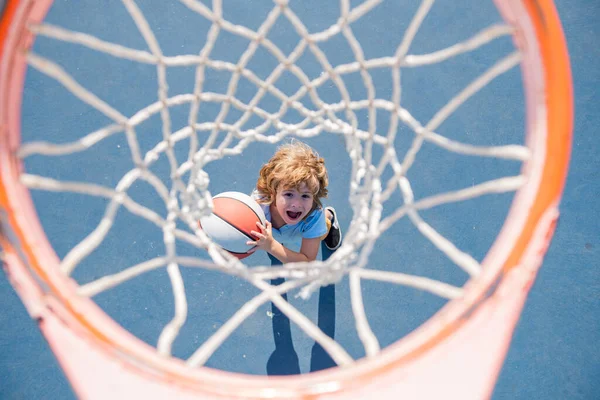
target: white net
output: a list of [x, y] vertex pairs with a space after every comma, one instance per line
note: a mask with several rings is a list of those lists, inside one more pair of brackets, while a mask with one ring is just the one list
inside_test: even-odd
[[[368, 280], [415, 288], [449, 300], [462, 296], [462, 287], [418, 274], [380, 270], [368, 263], [378, 240], [401, 221], [408, 221], [449, 261], [473, 279], [482, 271], [480, 261], [440, 232], [421, 215], [423, 211], [492, 194], [515, 192], [527, 179], [522, 173], [498, 177], [440, 193], [416, 196], [409, 175], [425, 142], [445, 152], [469, 157], [516, 161], [519, 165], [529, 157], [529, 148], [520, 144], [475, 144], [439, 134], [439, 127], [482, 88], [519, 64], [520, 55], [514, 48], [487, 65], [426, 120], [419, 118], [403, 104], [402, 74], [408, 70], [442, 64], [470, 52], [475, 52], [511, 35], [513, 28], [501, 23], [488, 26], [454, 44], [427, 53], [415, 54], [409, 51], [435, 1], [421, 1], [402, 35], [395, 38], [395, 53], [369, 59], [355, 33], [355, 27], [380, 5], [381, 1], [366, 1], [355, 4], [341, 0], [336, 21], [320, 31], [311, 31], [296, 12], [293, 1], [275, 0], [256, 30], [225, 19], [222, 1], [213, 1], [211, 6], [195, 0], [179, 0], [193, 15], [202, 17], [210, 26], [197, 54], [166, 55], [148, 18], [133, 0], [121, 1], [147, 47], [143, 51], [49, 23], [29, 27], [39, 38], [46, 38], [81, 47], [108, 56], [154, 67], [158, 94], [144, 107], [129, 115], [101, 98], [54, 60], [31, 51], [26, 57], [30, 66], [65, 87], [75, 97], [112, 121], [63, 144], [37, 140], [23, 143], [19, 156], [24, 159], [34, 156], [63, 157], [81, 152], [92, 159], [95, 146], [117, 135], [124, 135], [133, 165], [113, 187], [97, 182], [63, 180], [26, 172], [21, 181], [31, 189], [56, 192], [72, 192], [108, 200], [99, 223], [62, 257], [61, 271], [69, 276], [104, 242], [122, 209], [155, 226], [162, 234], [164, 254], [96, 278], [78, 287], [81, 296], [98, 296], [153, 270], [166, 268], [174, 297], [172, 319], [164, 326], [157, 342], [157, 352], [167, 356], [188, 318], [188, 301], [182, 268], [200, 268], [232, 275], [253, 285], [260, 293], [247, 301], [186, 358], [190, 366], [202, 366], [234, 331], [263, 305], [271, 302], [343, 367], [354, 360], [344, 347], [324, 333], [314, 322], [281, 296], [294, 290], [307, 299], [318, 287], [339, 282], [347, 276], [356, 331], [367, 356], [375, 356], [382, 347], [368, 320], [360, 284]], [[351, 164], [348, 199], [352, 212], [342, 246], [326, 260], [273, 267], [247, 265], [220, 249], [198, 228], [197, 220], [211, 211], [210, 163], [240, 155], [254, 143], [277, 144], [293, 137], [309, 140], [319, 135], [333, 135], [342, 139]], [[212, 56], [219, 36], [225, 33], [244, 39], [246, 46], [233, 63]], [[193, 84], [187, 93], [171, 95], [167, 71], [179, 68], [193, 68]], [[164, 208], [161, 213], [131, 198], [128, 191], [141, 180], [152, 187]], [[288, 54], [271, 39], [270, 32], [278, 21], [285, 21], [298, 39]], [[354, 61], [336, 64], [322, 47], [334, 38], [343, 38], [350, 50]], [[150, 150], [141, 150], [139, 127], [157, 115], [160, 119], [160, 134]], [[248, 66], [259, 51], [267, 51], [278, 63], [265, 77]], [[226, 73], [228, 77], [221, 92], [207, 90], [209, 71]], [[384, 71], [390, 78], [389, 96], [382, 98], [372, 76]], [[312, 79], [299, 65], [299, 59], [309, 53], [321, 75]], [[353, 99], [346, 78], [359, 75], [365, 97]], [[187, 124], [174, 130], [172, 109], [187, 106]], [[278, 83], [286, 73], [298, 79], [297, 89], [289, 93], [278, 89]], [[238, 87], [242, 82], [254, 84], [255, 94], [246, 100], [238, 97]], [[159, 160], [167, 160], [169, 167], [168, 180], [157, 175], [151, 167]], [[180, 255], [181, 244], [199, 249], [211, 257]], [[201, 110], [204, 104], [217, 104], [217, 116], [208, 121]], [[323, 87], [333, 87], [340, 97], [332, 102], [322, 96]], [[260, 107], [265, 97], [275, 98], [279, 109], [272, 111]], [[401, 152], [397, 144], [399, 132], [407, 127], [413, 135], [404, 137], [405, 149]], [[182, 158], [175, 148], [185, 141], [187, 157]], [[387, 130], [379, 122], [381, 113], [387, 114]], [[285, 277], [286, 283], [275, 286], [268, 281]], [[367, 115], [367, 126], [361, 126], [360, 115]]]

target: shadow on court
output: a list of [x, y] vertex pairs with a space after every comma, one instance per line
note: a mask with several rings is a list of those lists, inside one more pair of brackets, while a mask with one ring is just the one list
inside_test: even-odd
[[[278, 309], [275, 305], [271, 302], [273, 331], [275, 349], [267, 361], [266, 371], [268, 375], [292, 375], [301, 373], [298, 356], [294, 348], [289, 318]], [[333, 339], [335, 332], [335, 285], [320, 287], [318, 309], [318, 327], [327, 335]], [[320, 371], [337, 365], [320, 344], [315, 342], [311, 350], [310, 372]], [[328, 259], [332, 253], [322, 242], [321, 247], [323, 260]], [[282, 278], [271, 280], [271, 285], [279, 285], [286, 281]], [[281, 265], [280, 261], [271, 257], [272, 265]], [[287, 301], [287, 293], [281, 296]]]

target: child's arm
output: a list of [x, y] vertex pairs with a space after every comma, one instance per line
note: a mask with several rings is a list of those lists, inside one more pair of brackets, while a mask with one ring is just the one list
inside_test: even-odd
[[320, 243], [320, 238], [313, 238], [309, 239], [303, 238], [300, 250], [300, 252], [296, 252], [287, 248], [272, 237], [272, 225], [268, 220], [265, 226], [257, 222], [257, 226], [260, 228], [261, 232], [253, 231], [250, 233], [259, 238], [255, 241], [248, 241], [247, 245], [254, 245], [258, 248], [266, 251], [283, 263], [314, 261], [317, 256]]

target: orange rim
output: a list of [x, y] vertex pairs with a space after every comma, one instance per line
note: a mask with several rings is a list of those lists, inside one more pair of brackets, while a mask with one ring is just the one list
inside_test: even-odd
[[[0, 243], [7, 253], [21, 259], [33, 272], [32, 282], [41, 281], [62, 306], [54, 312], [63, 314], [73, 328], [109, 352], [116, 348], [128, 355], [122, 359], [140, 374], [150, 374], [168, 381], [173, 381], [210, 394], [223, 393], [236, 396], [243, 387], [246, 394], [256, 395], [266, 379], [225, 372], [216, 373], [206, 368], [190, 371], [177, 360], [165, 360], [155, 355], [144, 354], [153, 347], [142, 346], [133, 353], [122, 342], [117, 341], [100, 326], [98, 321], [89, 319], [86, 311], [97, 306], [90, 300], [82, 300], [75, 297], [68, 279], [49, 275], [44, 264], [57, 258], [47, 242], [40, 243], [35, 235], [29, 235], [30, 221], [23, 221], [23, 203], [31, 204], [27, 190], [17, 182], [22, 166], [14, 152], [19, 136], [19, 122], [14, 119], [20, 105], [20, 96], [17, 102], [12, 91], [16, 82], [21, 84], [26, 67], [22, 56], [19, 61], [18, 50], [31, 44], [33, 37], [25, 30], [24, 23], [31, 14], [41, 20], [52, 1], [8, 0], [0, 25], [0, 51], [2, 62], [1, 93], [2, 99], [1, 112], [0, 155], [0, 205], [5, 212], [0, 218], [5, 234], [0, 236]], [[468, 301], [446, 307], [460, 308], [460, 312], [454, 312], [455, 318], [408, 350], [402, 346], [403, 339], [391, 347], [398, 357], [388, 357], [383, 361], [362, 360], [342, 375], [335, 370], [317, 373], [307, 377], [268, 379], [269, 385], [284, 390], [291, 384], [296, 392], [307, 396], [326, 389], [315, 389], [312, 385], [319, 382], [336, 381], [340, 383], [336, 390], [345, 391], [378, 375], [397, 370], [414, 359], [420, 357], [463, 326], [470, 311], [487, 299], [488, 291], [499, 276], [507, 274], [521, 264], [523, 258], [535, 239], [536, 232], [548, 210], [556, 206], [563, 190], [569, 160], [573, 119], [573, 98], [569, 60], [561, 25], [552, 0], [522, 0], [535, 33], [539, 55], [543, 65], [547, 132], [544, 143], [546, 154], [552, 156], [552, 161], [544, 161], [539, 184], [533, 202], [516, 242], [497, 274], [489, 278], [485, 287], [469, 285], [472, 295]], [[125, 360], [133, 355], [157, 369], [154, 373], [140, 368]], [[8, 41], [18, 37], [19, 44], [10, 49]], [[552, 234], [552, 225], [545, 234], [546, 244]], [[226, 387], [214, 387], [226, 381], [230, 384]]]

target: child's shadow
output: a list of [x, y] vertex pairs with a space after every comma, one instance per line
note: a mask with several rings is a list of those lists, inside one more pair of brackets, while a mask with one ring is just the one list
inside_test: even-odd
[[[267, 365], [267, 375], [287, 375], [300, 374], [299, 360], [294, 348], [293, 343], [289, 318], [284, 314], [272, 303], [272, 314], [273, 332], [275, 344], [275, 349], [269, 358]], [[318, 317], [318, 327], [329, 337], [334, 338], [335, 328], [335, 285], [328, 285], [320, 289], [319, 294]], [[326, 351], [322, 347], [321, 345], [315, 342], [312, 348], [311, 355], [310, 372], [318, 371], [336, 366], [336, 364]], [[323, 243], [321, 245], [323, 260], [329, 258], [332, 253]], [[271, 280], [271, 285], [279, 285], [286, 281], [282, 278]], [[272, 265], [282, 264], [277, 259], [271, 257]], [[287, 293], [281, 296], [287, 301]]]

